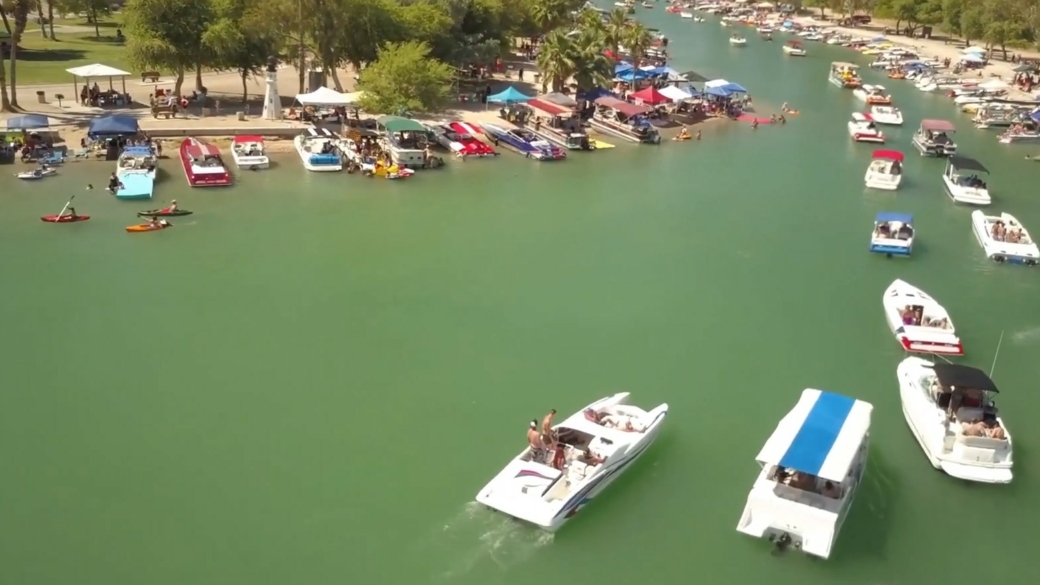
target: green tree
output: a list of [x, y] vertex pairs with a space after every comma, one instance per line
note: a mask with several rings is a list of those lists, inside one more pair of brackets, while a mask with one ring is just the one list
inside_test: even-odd
[[563, 29], [556, 29], [546, 35], [537, 56], [537, 65], [540, 73], [543, 93], [551, 86], [553, 91], [560, 91], [575, 69], [574, 57], [576, 52], [576, 48], [572, 40]]
[[943, 22], [943, 28], [951, 34], [963, 36], [962, 16], [966, 6], [966, 0], [943, 0], [942, 4]]
[[642, 23], [636, 22], [628, 28], [624, 40], [624, 44], [631, 56], [633, 65], [637, 70], [645, 53], [652, 46], [653, 40], [653, 36], [649, 29], [645, 27]]
[[269, 29], [258, 29], [246, 25], [244, 17], [252, 4], [252, 0], [213, 0], [214, 21], [208, 26], [202, 37], [203, 44], [207, 46], [213, 56], [213, 65], [219, 68], [234, 69], [240, 74], [242, 82], [242, 102], [248, 101], [247, 79], [263, 72], [269, 56], [274, 55], [276, 48], [274, 36]]
[[307, 68], [306, 61], [308, 48], [305, 23], [305, 9], [309, 9], [313, 0], [265, 0], [254, 3], [243, 17], [245, 26], [265, 31], [273, 36], [280, 51], [289, 56], [289, 60], [295, 62], [298, 74], [298, 92], [304, 92]]
[[360, 73], [364, 90], [360, 103], [361, 107], [370, 113], [426, 112], [439, 110], [447, 103], [452, 83], [453, 71], [451, 66], [430, 57], [430, 47], [425, 43], [411, 41], [402, 43], [388, 43], [382, 48], [377, 59]]
[[111, 4], [109, 0], [56, 0], [50, 4], [56, 4], [60, 14], [67, 14], [84, 15], [89, 23], [94, 25], [95, 29], [95, 37], [101, 37], [99, 23], [102, 18], [111, 14]]
[[614, 76], [615, 61], [605, 55], [605, 38], [601, 28], [583, 28], [579, 36], [574, 40], [572, 48], [574, 52], [574, 70], [572, 75], [579, 91], [586, 91], [601, 87], [606, 87]]
[[960, 33], [964, 38], [966, 43], [970, 45], [973, 40], [982, 38], [985, 33], [985, 18], [981, 6], [972, 5], [962, 12], [960, 19]]
[[607, 44], [615, 58], [619, 58], [618, 55], [620, 48], [625, 39], [630, 22], [624, 9], [615, 9], [609, 13], [608, 17], [603, 26], [604, 37]]
[[12, 12], [11, 16], [14, 24], [10, 39], [10, 79], [9, 83], [10, 89], [9, 108], [18, 110], [19, 106], [17, 96], [17, 50], [28, 24], [28, 17], [31, 7], [30, 0], [14, 0]]
[[1028, 33], [1025, 21], [1026, 15], [1023, 9], [1023, 5], [1015, 0], [983, 0], [983, 16], [985, 24], [982, 38], [992, 46], [999, 46], [1003, 54], [1003, 58], [1007, 61], [1007, 45], [1028, 40]]
[[186, 71], [191, 68], [198, 70], [211, 55], [209, 47], [204, 44], [203, 39], [214, 17], [210, 0], [132, 0], [124, 7], [124, 25], [127, 31], [127, 57], [134, 66], [140, 69], [156, 68], [172, 70], [176, 75], [174, 93], [180, 96]]
[[530, 11], [534, 22], [539, 28], [541, 32], [546, 33], [562, 25], [567, 21], [570, 8], [569, 0], [531, 0]]
[[[0, 111], [12, 111], [12, 107], [8, 90], [6, 75], [6, 64], [7, 52], [6, 45], [0, 45]], [[0, 18], [3, 22], [7, 38], [12, 38], [12, 30], [5, 7], [0, 3]]]

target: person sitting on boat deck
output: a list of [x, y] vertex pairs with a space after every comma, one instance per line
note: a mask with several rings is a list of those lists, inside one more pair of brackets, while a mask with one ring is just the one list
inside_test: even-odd
[[538, 430], [538, 424], [537, 420], [532, 420], [527, 434], [527, 438], [531, 449], [531, 461], [538, 462], [544, 462], [546, 454], [546, 447], [542, 440], [541, 435]]
[[982, 421], [966, 422], [962, 423], [962, 433], [966, 436], [994, 438], [995, 439], [1006, 439], [1006, 434], [1004, 430], [996, 421], [991, 419], [987, 421]]
[[840, 499], [842, 493], [840, 488], [832, 482], [828, 480], [829, 481], [825, 481], [824, 485], [821, 491], [821, 495], [829, 498], [836, 499]]
[[876, 234], [879, 238], [880, 237], [886, 238], [891, 237], [891, 226], [887, 221], [882, 223], [878, 224]]
[[606, 459], [593, 453], [590, 448], [586, 447], [582, 454], [583, 462], [589, 465], [597, 465], [603, 463]]
[[1016, 229], [1007, 233], [1006, 238], [1007, 243], [1019, 243], [1021, 239], [1022, 234], [1020, 229]]
[[913, 308], [908, 305], [901, 311], [901, 315], [902, 321], [904, 325], [917, 325], [918, 323], [916, 319], [915, 313]]
[[998, 220], [998, 221], [994, 223], [991, 229], [991, 235], [995, 241], [1003, 241], [1005, 237], [1006, 231], [1005, 226], [1003, 222]]

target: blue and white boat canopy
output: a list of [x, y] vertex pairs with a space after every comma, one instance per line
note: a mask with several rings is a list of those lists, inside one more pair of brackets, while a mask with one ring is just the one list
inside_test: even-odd
[[757, 457], [757, 461], [763, 465], [776, 465], [839, 483], [845, 479], [862, 443], [869, 431], [872, 405], [852, 398], [815, 389], [805, 389], [797, 404], [781, 421]]
[[895, 221], [903, 223], [905, 225], [911, 225], [913, 222], [913, 216], [909, 214], [886, 212], [879, 212], [876, 217], [876, 222], [878, 223]]
[[142, 157], [151, 156], [154, 154], [150, 146], [128, 146], [123, 149], [123, 154], [131, 156], [137, 156]]

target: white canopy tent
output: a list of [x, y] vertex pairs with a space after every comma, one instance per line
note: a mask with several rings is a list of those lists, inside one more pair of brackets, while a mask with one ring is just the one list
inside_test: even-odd
[[301, 104], [307, 106], [348, 106], [357, 102], [362, 92], [346, 93], [341, 93], [326, 87], [322, 87], [310, 93], [298, 94], [295, 99]]
[[132, 74], [116, 68], [101, 64], [97, 63], [67, 69], [66, 71], [74, 76], [74, 95], [79, 96], [79, 91], [78, 80], [83, 79], [86, 86], [90, 79], [105, 78], [109, 78], [110, 89], [114, 90], [113, 85], [113, 77], [120, 77], [122, 82], [122, 93], [126, 95], [126, 78]]
[[692, 98], [692, 94], [676, 86], [670, 86], [662, 87], [659, 91], [662, 95], [674, 101], [680, 101]]
[[731, 83], [724, 79], [716, 79], [709, 81], [705, 82], [705, 88], [707, 89], [726, 86]]

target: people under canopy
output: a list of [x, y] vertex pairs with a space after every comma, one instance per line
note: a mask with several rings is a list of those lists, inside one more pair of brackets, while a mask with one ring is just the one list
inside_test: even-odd
[[360, 92], [351, 93], [342, 93], [326, 87], [321, 87], [312, 92], [299, 94], [295, 97], [296, 101], [305, 106], [346, 106], [354, 104], [358, 101]]
[[655, 106], [671, 101], [671, 98], [664, 95], [656, 88], [651, 86], [637, 92], [630, 94], [629, 98], [648, 105]]
[[725, 85], [721, 86], [721, 89], [728, 91], [732, 94], [744, 94], [748, 93], [747, 90], [738, 84], [734, 83], [728, 83]]
[[706, 87], [704, 93], [710, 96], [723, 98], [730, 97], [733, 93], [720, 87]]
[[488, 96], [486, 101], [489, 103], [500, 103], [504, 104], [525, 102], [531, 100], [533, 96], [527, 96], [518, 90], [513, 86], [511, 86], [501, 92]]
[[115, 114], [98, 118], [91, 121], [88, 131], [88, 135], [92, 137], [133, 136], [139, 133], [139, 126], [137, 118], [131, 116]]
[[109, 79], [110, 90], [114, 91], [113, 84], [113, 78], [117, 77], [121, 78], [122, 86], [122, 93], [126, 95], [126, 78], [132, 74], [129, 72], [98, 63], [66, 69], [66, 72], [74, 75], [74, 86], [76, 96], [80, 93], [78, 82], [79, 79], [83, 79], [84, 85], [88, 85], [90, 79], [105, 78]]
[[685, 90], [676, 86], [667, 86], [662, 88], [659, 93], [663, 96], [674, 101], [680, 101], [692, 98], [694, 96]]
[[578, 105], [577, 101], [567, 95], [557, 92], [553, 92], [538, 98], [544, 101], [567, 108], [573, 108]]
[[49, 119], [46, 115], [32, 114], [14, 117], [7, 120], [7, 130], [29, 130], [49, 128]]

